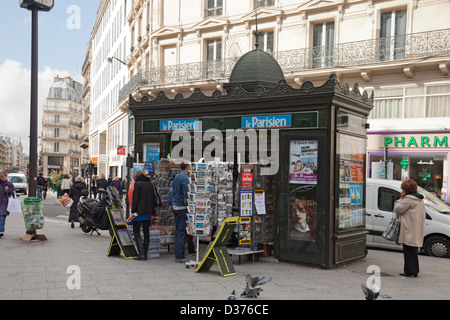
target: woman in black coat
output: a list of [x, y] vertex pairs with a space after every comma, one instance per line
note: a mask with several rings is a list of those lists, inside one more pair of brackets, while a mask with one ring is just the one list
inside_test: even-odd
[[[149, 178], [144, 175], [142, 171], [137, 171], [134, 177], [135, 181], [133, 194], [132, 197], [132, 203], [131, 214], [128, 221], [133, 221], [133, 231], [136, 244], [139, 254], [136, 260], [147, 260], [147, 253], [149, 246], [149, 231], [151, 224], [152, 215], [156, 213], [155, 206], [155, 191]], [[144, 240], [142, 241], [140, 234], [141, 225], [143, 226]]]
[[77, 177], [74, 179], [74, 183], [71, 187], [68, 193], [68, 195], [72, 198], [73, 202], [73, 203], [70, 208], [69, 219], [68, 221], [71, 223], [71, 228], [74, 228], [74, 222], [78, 222], [78, 217], [79, 215], [77, 207], [78, 202], [82, 195], [81, 194], [82, 190], [87, 189], [86, 185], [81, 177]]

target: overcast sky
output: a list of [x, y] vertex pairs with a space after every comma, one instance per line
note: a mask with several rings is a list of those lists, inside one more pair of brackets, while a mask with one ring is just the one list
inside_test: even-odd
[[[29, 155], [30, 101], [31, 65], [31, 12], [19, 7], [19, 0], [3, 0], [0, 12], [0, 115], [1, 122], [0, 134], [16, 139], [21, 138], [25, 154]], [[42, 125], [42, 111], [49, 88], [53, 82], [53, 78], [58, 75], [62, 77], [70, 76], [83, 84], [81, 71], [100, 0], [55, 0], [55, 7], [49, 12], [39, 12], [39, 19], [39, 116], [38, 123], [40, 136]]]

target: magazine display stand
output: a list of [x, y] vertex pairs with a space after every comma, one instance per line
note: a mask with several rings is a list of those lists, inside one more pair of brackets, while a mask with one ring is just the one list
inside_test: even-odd
[[212, 162], [204, 163], [202, 160], [197, 163], [192, 163], [191, 168], [192, 172], [190, 178], [189, 191], [188, 210], [187, 233], [197, 238], [197, 254], [196, 261], [187, 262], [185, 266], [197, 266], [199, 262], [198, 254], [199, 242], [200, 237], [205, 237], [209, 239], [215, 226], [218, 230], [226, 218], [232, 216], [233, 194], [233, 183], [232, 166], [225, 162]]
[[156, 207], [156, 219], [152, 221], [151, 231], [158, 230], [160, 233], [160, 244], [169, 246], [167, 247], [170, 252], [170, 245], [175, 243], [175, 220], [170, 206], [168, 203], [168, 193], [172, 182], [174, 178], [180, 171], [180, 164], [177, 164], [177, 160], [170, 160], [163, 158], [159, 162], [152, 181], [156, 187], [161, 198], [162, 203], [162, 207]]
[[122, 208], [114, 207], [110, 209], [108, 208], [106, 209], [111, 226], [114, 234], [111, 240], [107, 256], [117, 256], [122, 254], [125, 259], [130, 259], [134, 258], [138, 256], [132, 237], [127, 227], [127, 223], [123, 220], [123, 212]]

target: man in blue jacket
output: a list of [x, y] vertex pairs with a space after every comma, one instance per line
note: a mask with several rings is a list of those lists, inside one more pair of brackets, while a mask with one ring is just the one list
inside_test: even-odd
[[175, 218], [176, 229], [175, 238], [175, 262], [179, 262], [181, 263], [186, 262], [184, 249], [185, 239], [187, 240], [189, 254], [195, 254], [195, 249], [192, 236], [187, 234], [186, 228], [187, 226], [186, 219], [187, 221], [187, 210], [188, 190], [190, 165], [182, 162], [181, 167], [181, 171], [173, 181], [172, 202], [173, 203], [172, 208]]

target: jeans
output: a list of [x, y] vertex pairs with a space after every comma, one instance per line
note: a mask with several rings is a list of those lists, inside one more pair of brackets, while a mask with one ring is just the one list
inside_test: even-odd
[[37, 195], [38, 198], [42, 199], [42, 197], [43, 185], [36, 185], [36, 189]]
[[5, 230], [5, 223], [7, 216], [5, 215], [0, 215], [0, 234], [3, 234]]
[[181, 259], [185, 258], [184, 247], [186, 240], [188, 245], [188, 252], [195, 252], [195, 247], [193, 241], [193, 236], [187, 234], [186, 228], [187, 226], [186, 219], [187, 221], [187, 208], [182, 210], [173, 210], [175, 218], [176, 231], [175, 236], [175, 259]]

